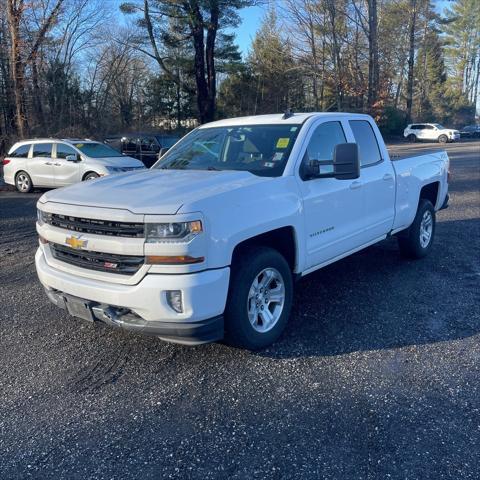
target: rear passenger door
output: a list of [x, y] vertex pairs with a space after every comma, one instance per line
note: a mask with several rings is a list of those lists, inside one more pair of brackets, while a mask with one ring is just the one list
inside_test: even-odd
[[362, 188], [364, 189], [365, 209], [364, 213], [365, 241], [370, 242], [383, 236], [391, 230], [394, 219], [395, 191], [395, 173], [390, 160], [384, 158], [372, 125], [368, 120], [350, 120], [349, 124], [358, 147], [361, 167]]
[[[77, 151], [69, 145], [62, 143], [57, 143], [56, 148], [54, 164], [55, 185], [59, 187], [69, 185], [80, 181], [80, 157]], [[67, 156], [73, 156], [77, 157], [78, 161], [71, 161], [66, 159]]]
[[33, 145], [31, 157], [27, 162], [27, 172], [30, 176], [34, 185], [39, 186], [51, 187], [55, 186], [54, 175], [54, 161], [52, 158], [52, 151], [53, 143], [34, 143]]

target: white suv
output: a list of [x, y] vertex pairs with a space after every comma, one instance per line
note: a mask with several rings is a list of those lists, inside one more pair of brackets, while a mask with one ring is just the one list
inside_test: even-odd
[[4, 177], [5, 183], [15, 185], [19, 192], [27, 193], [32, 191], [34, 187], [60, 187], [110, 174], [145, 168], [142, 162], [133, 158], [125, 156], [105, 144], [89, 140], [61, 139], [34, 139], [15, 143], [3, 161]]
[[448, 129], [439, 124], [433, 123], [424, 123], [420, 124], [409, 124], [404, 131], [404, 137], [413, 142], [424, 140], [425, 141], [437, 141], [441, 143], [453, 142], [460, 139], [460, 133], [458, 130]]

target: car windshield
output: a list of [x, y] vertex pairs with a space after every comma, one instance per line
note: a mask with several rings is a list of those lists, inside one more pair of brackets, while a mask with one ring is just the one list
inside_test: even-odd
[[205, 128], [197, 129], [185, 137], [174, 147], [166, 153], [162, 160], [156, 163], [153, 168], [162, 169], [197, 170], [227, 170], [248, 171], [256, 175], [274, 177], [282, 175], [290, 153], [300, 129], [299, 125], [286, 124], [278, 125], [233, 126]]
[[433, 124], [433, 126], [434, 126], [438, 129], [446, 129], [440, 124]]
[[93, 158], [121, 157], [123, 156], [120, 152], [104, 144], [98, 143], [90, 143], [75, 143], [74, 146], [87, 156]]

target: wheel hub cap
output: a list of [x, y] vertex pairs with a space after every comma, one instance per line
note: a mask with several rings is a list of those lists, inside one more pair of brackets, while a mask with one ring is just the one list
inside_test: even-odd
[[17, 180], [17, 184], [18, 186], [21, 191], [25, 191], [28, 190], [29, 186], [29, 182], [27, 177], [24, 175], [19, 175]]
[[427, 210], [424, 212], [420, 226], [420, 243], [422, 248], [426, 248], [429, 244], [431, 240], [433, 228], [433, 220], [431, 212]]
[[266, 268], [259, 273], [255, 278], [250, 288], [247, 303], [247, 307], [249, 320], [253, 328], [259, 332], [264, 333], [272, 329], [278, 321], [282, 313], [285, 301], [285, 285], [282, 275], [275, 268]]

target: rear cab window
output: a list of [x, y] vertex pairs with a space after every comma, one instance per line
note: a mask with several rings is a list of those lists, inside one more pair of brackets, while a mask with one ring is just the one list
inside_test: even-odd
[[28, 156], [31, 146], [31, 144], [26, 144], [18, 147], [13, 151], [9, 154], [6, 156], [9, 158], [28, 158]]
[[380, 151], [376, 136], [369, 122], [365, 120], [350, 120], [349, 123], [359, 150], [360, 166], [363, 167], [370, 166], [379, 163], [383, 160]]

